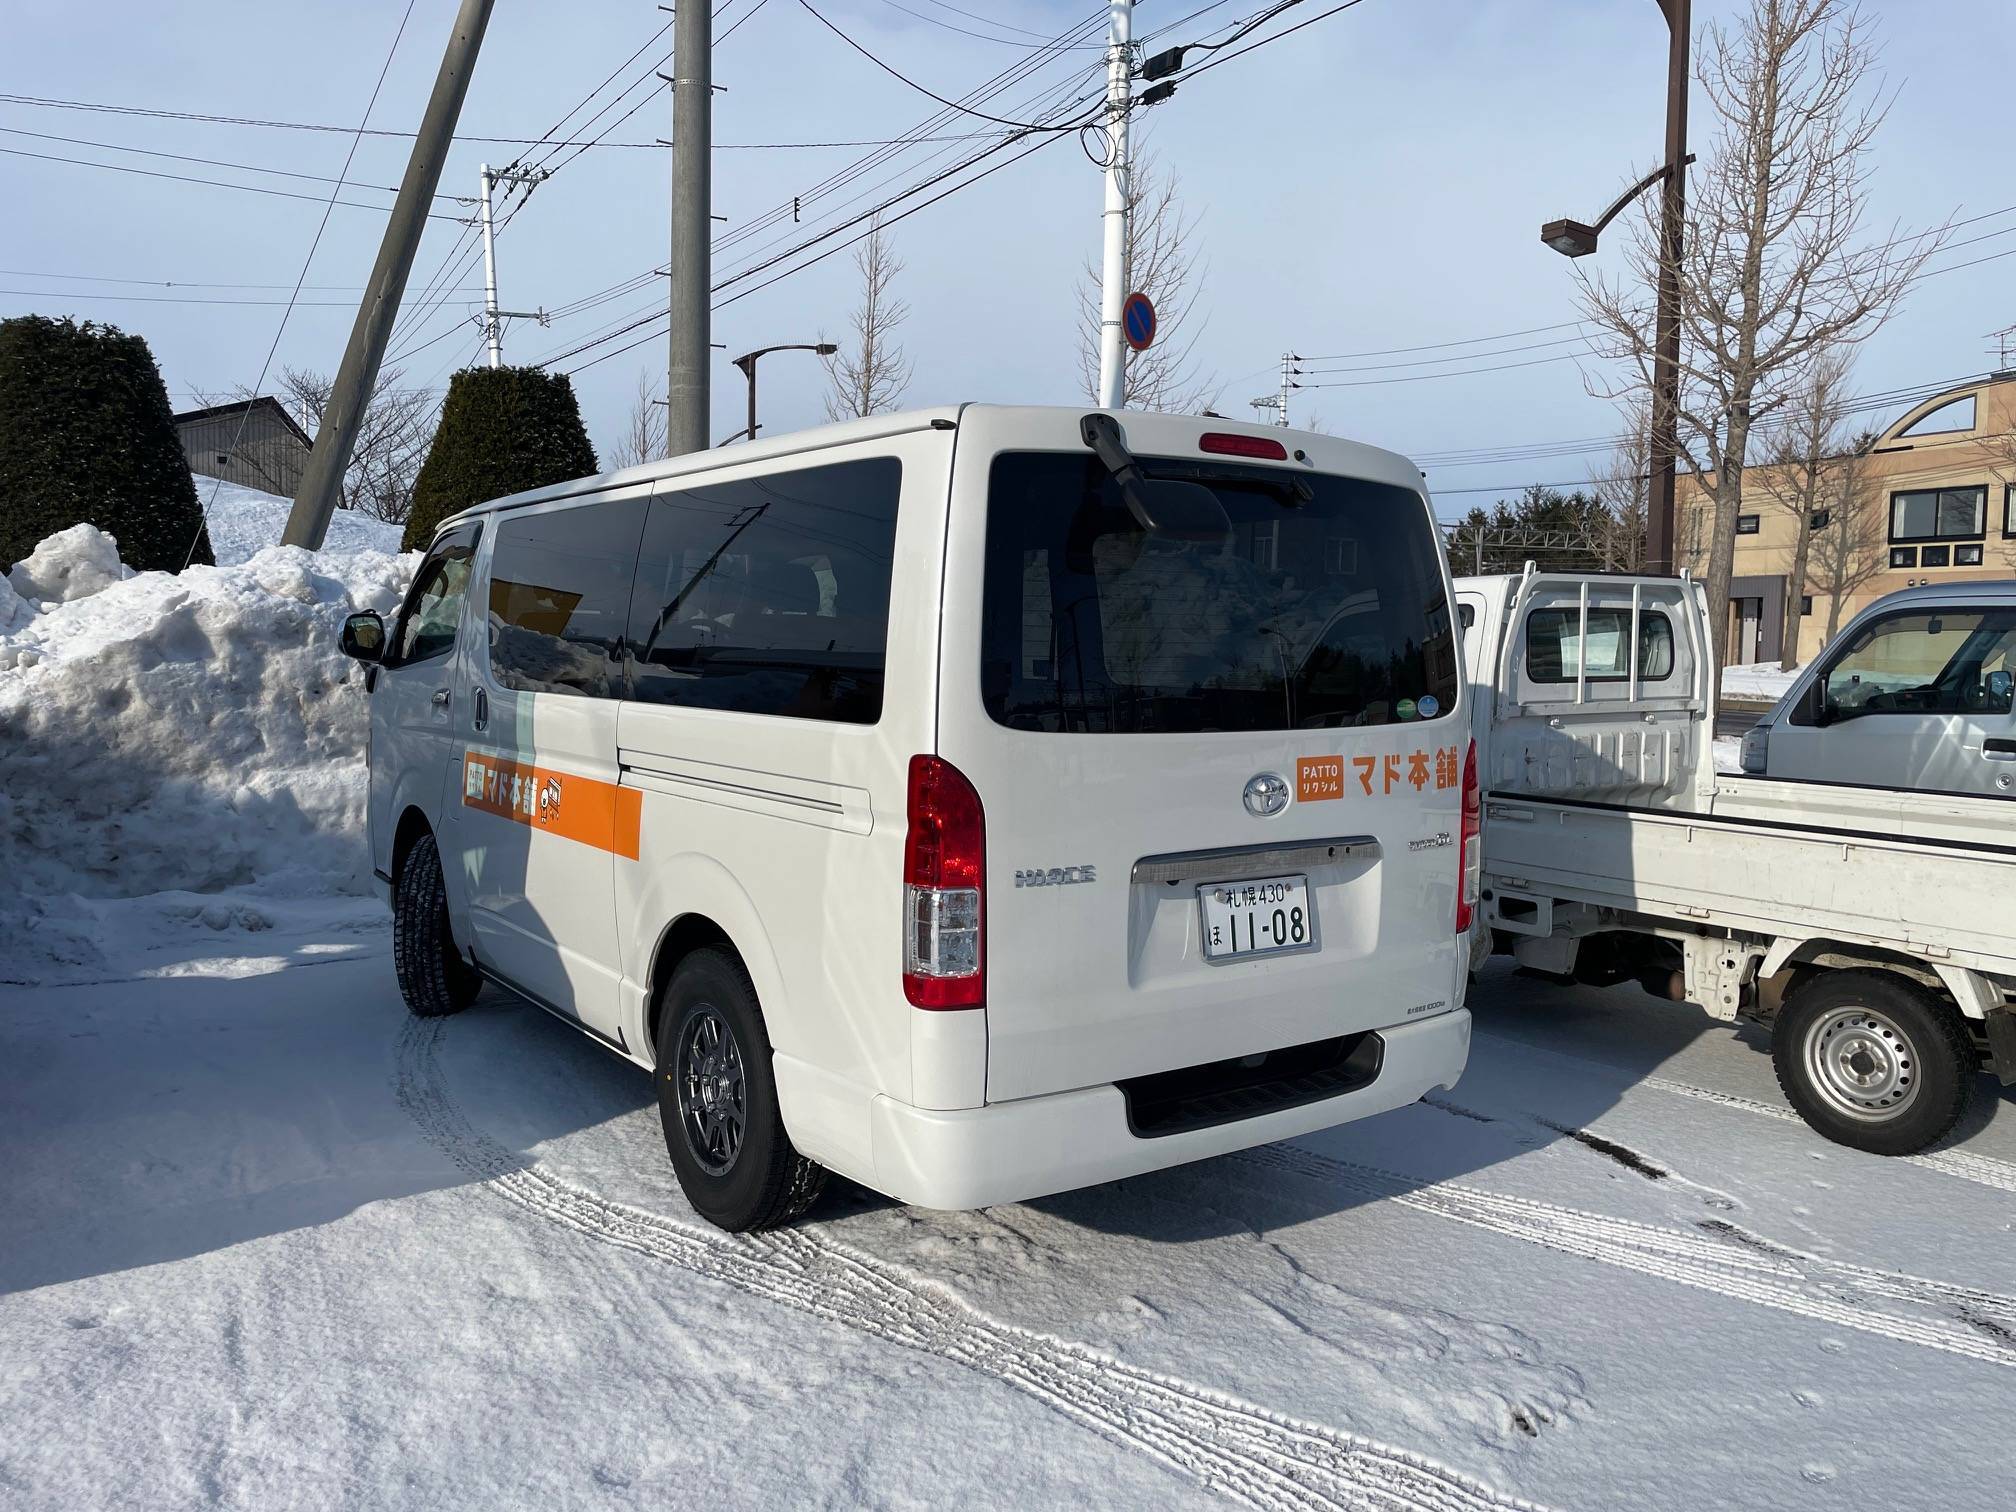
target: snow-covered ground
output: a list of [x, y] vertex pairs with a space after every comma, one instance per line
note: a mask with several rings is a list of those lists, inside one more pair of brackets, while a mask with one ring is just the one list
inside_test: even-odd
[[1786, 669], [1776, 662], [1727, 666], [1722, 672], [1722, 693], [1724, 697], [1749, 701], [1775, 702], [1782, 696], [1799, 674], [1800, 668]]
[[1904, 1162], [1828, 1146], [1783, 1109], [1759, 1038], [1631, 990], [1566, 990], [1494, 970], [1473, 996], [1480, 1029], [1465, 1082], [1422, 1106], [1316, 1137], [1074, 1194], [967, 1215], [924, 1212], [844, 1189], [792, 1232], [731, 1239], [688, 1210], [667, 1165], [648, 1078], [539, 1012], [497, 997], [431, 1025], [403, 1014], [379, 924], [283, 918], [259, 934], [193, 929], [131, 979], [14, 992], [0, 1023], [0, 1423], [0, 1500], [12, 1508], [659, 1506], [1245, 1506], [1485, 1509], [1534, 1503], [1567, 1508], [2006, 1509], [2002, 1446], [2016, 1392], [2016, 1102], [1989, 1089], [1957, 1145]]
[[[199, 503], [203, 506], [215, 559], [219, 566], [240, 565], [265, 548], [279, 545], [291, 507], [291, 501], [262, 491], [199, 475], [195, 480]], [[322, 549], [327, 554], [375, 553], [398, 554], [403, 527], [340, 507], [334, 514]]]
[[2009, 1504], [2001, 1447], [2016, 1397], [2016, 1096], [1983, 1081], [1976, 1113], [1944, 1149], [1889, 1162], [1824, 1144], [1782, 1105], [1761, 1037], [1629, 989], [1564, 989], [1494, 967], [1471, 996], [1479, 1028], [1463, 1084], [1406, 1111], [1291, 1143], [1050, 1199], [966, 1214], [926, 1213], [842, 1188], [793, 1231], [732, 1239], [688, 1210], [667, 1164], [649, 1078], [539, 1012], [493, 994], [449, 1021], [411, 1020], [397, 998], [382, 907], [364, 892], [362, 700], [333, 642], [343, 612], [393, 600], [412, 559], [266, 549], [241, 565], [132, 577], [88, 530], [48, 543], [0, 591], [0, 1227], [0, 1508], [667, 1506], [1207, 1506], [1480, 1512], [1518, 1506], [2000, 1510]]

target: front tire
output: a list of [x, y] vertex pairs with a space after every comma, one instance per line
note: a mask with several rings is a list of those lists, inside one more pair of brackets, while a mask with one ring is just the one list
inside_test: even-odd
[[1811, 1127], [1832, 1141], [1875, 1154], [1892, 1156], [1913, 1154], [1947, 1135], [1961, 1118], [1973, 1093], [1978, 1058], [1964, 1023], [1950, 1006], [1915, 983], [1892, 973], [1874, 970], [1828, 970], [1812, 977], [1791, 995], [1773, 1025], [1773, 1065], [1785, 1097]]
[[740, 959], [727, 949], [707, 948], [690, 954], [673, 973], [660, 1011], [655, 1076], [667, 1149], [683, 1192], [699, 1214], [723, 1230], [739, 1232], [783, 1225], [802, 1215], [824, 1190], [825, 1169], [796, 1152], [782, 1123], [772, 1065], [772, 1052], [754, 988]]
[[439, 1017], [459, 1012], [473, 1001], [482, 986], [479, 975], [460, 954], [450, 928], [444, 879], [435, 838], [426, 833], [413, 842], [402, 863], [393, 898], [393, 953], [396, 973], [403, 999], [415, 1017]]

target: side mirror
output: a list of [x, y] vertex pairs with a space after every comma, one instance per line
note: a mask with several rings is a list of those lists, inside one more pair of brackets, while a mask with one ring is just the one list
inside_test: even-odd
[[380, 615], [374, 611], [362, 611], [348, 616], [343, 625], [340, 638], [341, 651], [349, 657], [368, 664], [376, 664], [382, 659], [386, 646], [386, 633], [384, 623]]
[[1766, 775], [1768, 770], [1769, 725], [1760, 724], [1746, 731], [1741, 740], [1740, 753], [1740, 769], [1746, 775]]
[[2008, 713], [2016, 706], [2016, 675], [2007, 670], [1997, 670], [1987, 674], [1985, 685], [1987, 712]]

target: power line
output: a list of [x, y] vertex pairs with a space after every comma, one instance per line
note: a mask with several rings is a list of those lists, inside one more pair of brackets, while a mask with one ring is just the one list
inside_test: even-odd
[[[1034, 42], [988, 35], [924, 14], [894, 0], [883, 0], [890, 7], [932, 26], [962, 35], [1006, 46], [1033, 49], [1044, 45], [1040, 39], [1041, 34], [1027, 31], [1020, 28], [1006, 28], [1021, 31], [1024, 37], [1037, 38]], [[947, 6], [941, 7], [983, 22], [988, 19]], [[1096, 44], [1072, 44], [1076, 46], [1091, 46]], [[988, 22], [987, 24], [1004, 25], [1004, 23]]]
[[[337, 205], [388, 214], [390, 207], [337, 199], [325, 200], [320, 196], [254, 185], [236, 183], [117, 164], [103, 163], [0, 146], [0, 154], [95, 168], [167, 180], [218, 187], [333, 206]], [[429, 219], [456, 220], [460, 218], [436, 212], [427, 212]]]
[[[268, 290], [293, 288], [293, 284], [281, 283], [219, 282], [84, 275], [36, 270], [0, 269], [0, 275], [78, 282], [113, 283], [167, 288]], [[301, 286], [306, 290], [323, 291], [361, 292], [364, 286], [348, 285], [308, 285]]]
[[[160, 150], [0, 126], [0, 133], [105, 150], [113, 150], [192, 163], [330, 184], [343, 182], [323, 175], [170, 152]], [[346, 186], [397, 195], [397, 187], [349, 181]], [[452, 200], [457, 197], [437, 194], [435, 198]]]
[[0, 296], [16, 296], [42, 300], [83, 299], [213, 306], [269, 307], [283, 306], [304, 307], [356, 308], [356, 300], [242, 299], [157, 296], [114, 293], [67, 293], [63, 291], [49, 291], [0, 288]]

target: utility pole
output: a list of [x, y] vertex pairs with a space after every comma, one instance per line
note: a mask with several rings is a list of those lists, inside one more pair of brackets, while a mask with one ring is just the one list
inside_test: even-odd
[[1289, 392], [1291, 385], [1291, 365], [1294, 360], [1293, 354], [1283, 352], [1281, 363], [1281, 371], [1277, 402], [1277, 410], [1276, 423], [1283, 428], [1290, 426], [1289, 407]]
[[1669, 27], [1664, 175], [1649, 457], [1650, 484], [1646, 550], [1648, 574], [1673, 573], [1676, 512], [1680, 344], [1680, 261], [1683, 250], [1691, 0], [1658, 0]]
[[493, 171], [487, 163], [481, 166], [481, 201], [480, 214], [485, 266], [485, 310], [483, 322], [490, 368], [495, 369], [502, 365], [501, 334], [503, 320], [511, 318], [531, 318], [545, 326], [549, 320], [543, 310], [528, 312], [501, 311], [498, 307], [498, 298], [493, 225], [493, 191], [496, 183], [501, 182], [534, 186], [550, 176], [550, 172], [509, 169]]
[[462, 0], [403, 178], [283, 535], [283, 544], [319, 549], [341, 494], [341, 486], [402, 298], [492, 8], [495, 0]]
[[674, 21], [672, 191], [670, 224], [667, 455], [675, 456], [707, 449], [709, 418], [711, 135], [711, 17], [708, 0], [687, 0], [676, 7]]
[[1132, 74], [1132, 0], [1109, 0], [1109, 38], [1107, 112], [1108, 156], [1105, 179], [1099, 377], [1099, 405], [1106, 409], [1120, 409], [1124, 398], [1126, 349], [1123, 328], [1123, 307], [1128, 294], [1131, 221], [1131, 182], [1128, 140]]

